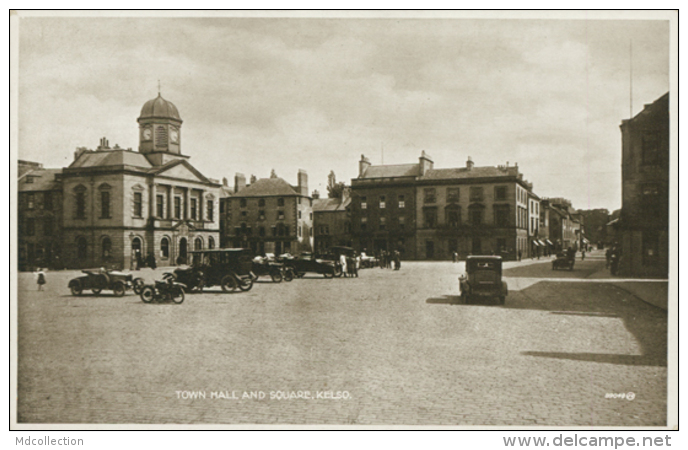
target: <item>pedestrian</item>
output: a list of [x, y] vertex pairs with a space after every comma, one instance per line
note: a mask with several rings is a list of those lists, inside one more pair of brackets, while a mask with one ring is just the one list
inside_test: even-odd
[[452, 254], [452, 259], [453, 263], [457, 263], [458, 259], [458, 255], [456, 251], [455, 250]]
[[140, 270], [140, 269], [143, 264], [143, 259], [142, 259], [140, 250], [137, 249], [135, 252], [136, 258], [136, 270]]
[[43, 291], [43, 287], [46, 283], [46, 279], [44, 271], [39, 267], [38, 267], [36, 272], [37, 286], [37, 290], [39, 291]]
[[130, 270], [135, 271], [133, 270], [138, 270], [138, 262], [137, 258], [136, 251], [132, 251], [132, 253], [130, 263]]
[[522, 251], [520, 248], [518, 251], [518, 261], [520, 262], [522, 258]]
[[157, 268], [156, 258], [155, 257], [153, 253], [154, 252], [150, 252], [147, 258], [146, 262], [148, 266], [154, 270]]
[[585, 258], [586, 250], [584, 246], [581, 251], [582, 256], [582, 260], [586, 259]]
[[394, 270], [400, 270], [400, 252], [395, 250], [394, 255], [395, 266]]
[[340, 255], [340, 264], [342, 272], [342, 276], [345, 277], [347, 277], [347, 272], [348, 274], [347, 267], [347, 262], [346, 257], [343, 253], [341, 254]]
[[609, 268], [610, 266], [612, 252], [612, 248], [610, 247], [606, 250], [605, 254], [606, 260], [606, 268]]
[[347, 273], [349, 277], [354, 277], [356, 274], [356, 270], [355, 263], [352, 257], [347, 256], [346, 259], [347, 269]]

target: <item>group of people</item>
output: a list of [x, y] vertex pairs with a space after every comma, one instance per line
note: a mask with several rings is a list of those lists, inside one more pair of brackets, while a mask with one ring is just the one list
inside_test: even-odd
[[144, 261], [141, 255], [141, 253], [138, 249], [133, 251], [130, 266], [130, 270], [138, 270], [145, 265], [153, 269], [157, 269], [157, 262], [153, 252], [150, 252]]
[[339, 263], [342, 269], [342, 277], [358, 277], [358, 270], [360, 266], [360, 257], [355, 257], [348, 256], [343, 253], [340, 254]]
[[391, 268], [395, 270], [399, 270], [401, 262], [400, 259], [400, 253], [398, 250], [387, 252], [389, 251], [381, 250], [378, 259], [379, 264], [380, 268]]

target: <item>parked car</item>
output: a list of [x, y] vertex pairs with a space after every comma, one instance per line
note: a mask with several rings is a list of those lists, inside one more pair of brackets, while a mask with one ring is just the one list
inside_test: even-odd
[[499, 256], [467, 256], [465, 263], [465, 274], [459, 277], [459, 284], [461, 296], [463, 303], [469, 303], [478, 298], [495, 297], [499, 299], [499, 303], [503, 305], [508, 294], [508, 287], [506, 282], [502, 280], [502, 258]]
[[289, 265], [294, 269], [298, 277], [302, 277], [307, 273], [314, 273], [323, 274], [325, 278], [339, 277], [342, 273], [341, 267], [332, 260], [317, 259], [310, 253], [302, 253], [300, 257], [289, 260], [287, 260]]
[[135, 278], [130, 274], [112, 270], [98, 269], [92, 270], [81, 270], [85, 275], [70, 280], [68, 286], [73, 295], [81, 295], [83, 291], [90, 289], [95, 295], [99, 294], [104, 290], [112, 290], [115, 296], [123, 296], [128, 289], [132, 289], [139, 295], [144, 285], [144, 280], [141, 278]]
[[275, 260], [274, 256], [268, 256], [264, 257], [258, 256], [253, 259], [252, 268], [252, 276], [254, 281], [263, 276], [269, 276], [274, 283], [279, 283], [283, 280], [288, 282], [293, 280], [294, 275], [292, 270], [285, 270], [284, 264]]
[[172, 274], [177, 282], [184, 284], [186, 292], [202, 292], [205, 285], [205, 277], [202, 266], [193, 264], [190, 266], [183, 266], [175, 269]]
[[361, 268], [370, 268], [375, 267], [379, 265], [379, 261], [374, 256], [368, 255], [364, 252], [361, 252], [360, 259], [360, 264]]
[[251, 289], [253, 285], [253, 280], [251, 276], [253, 254], [250, 249], [236, 248], [228, 248], [226, 249], [212, 249], [189, 252], [193, 268], [202, 274], [202, 278], [203, 288], [208, 287], [219, 286], [225, 291], [233, 291], [238, 288], [243, 291], [247, 291]]

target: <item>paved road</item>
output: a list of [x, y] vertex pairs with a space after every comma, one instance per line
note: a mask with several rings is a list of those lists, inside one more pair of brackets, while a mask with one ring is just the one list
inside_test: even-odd
[[[454, 304], [458, 294], [457, 276], [462, 264], [415, 262], [403, 264], [402, 270], [364, 269], [358, 279], [324, 279], [321, 275], [288, 283], [258, 283], [249, 293], [188, 295], [183, 305], [148, 305], [132, 294], [119, 298], [107, 296], [71, 297], [65, 285], [74, 272], [49, 273], [46, 292], [36, 292], [32, 274], [19, 274], [18, 422], [80, 423], [327, 424], [643, 426], [666, 424], [666, 313], [607, 283], [550, 282], [550, 265], [509, 263], [505, 274], [514, 279], [523, 276], [540, 280], [511, 291], [505, 306]], [[308, 392], [312, 395], [350, 395], [350, 399], [316, 398], [269, 399], [270, 392]], [[585, 259], [570, 276], [596, 273], [605, 262]], [[265, 393], [267, 398], [240, 398], [244, 392]], [[605, 395], [634, 392], [634, 401]], [[202, 391], [207, 398], [178, 398]]]

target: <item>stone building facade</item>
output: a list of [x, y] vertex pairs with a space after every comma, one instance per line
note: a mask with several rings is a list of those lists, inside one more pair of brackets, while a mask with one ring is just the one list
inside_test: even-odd
[[667, 93], [652, 103], [645, 106], [643, 110], [634, 117], [623, 121], [620, 127], [622, 134], [622, 204], [621, 215], [617, 227], [621, 241], [622, 253], [620, 263], [620, 273], [629, 276], [656, 276], [667, 277], [669, 265], [669, 163], [670, 135], [669, 94]]
[[244, 174], [236, 174], [234, 191], [230, 196], [223, 199], [222, 213], [223, 247], [249, 248], [256, 254], [272, 253], [277, 255], [285, 253], [296, 254], [313, 251], [313, 212], [312, 199], [309, 194], [307, 172], [300, 170], [297, 175], [297, 185], [293, 186], [277, 176], [259, 179], [247, 186]]
[[319, 198], [319, 194], [313, 192], [313, 212], [314, 250], [318, 255], [326, 254], [329, 248], [333, 246], [353, 246], [353, 241], [351, 235], [351, 221], [349, 207], [351, 203], [350, 189], [347, 187], [342, 190], [342, 195], [337, 198]]

